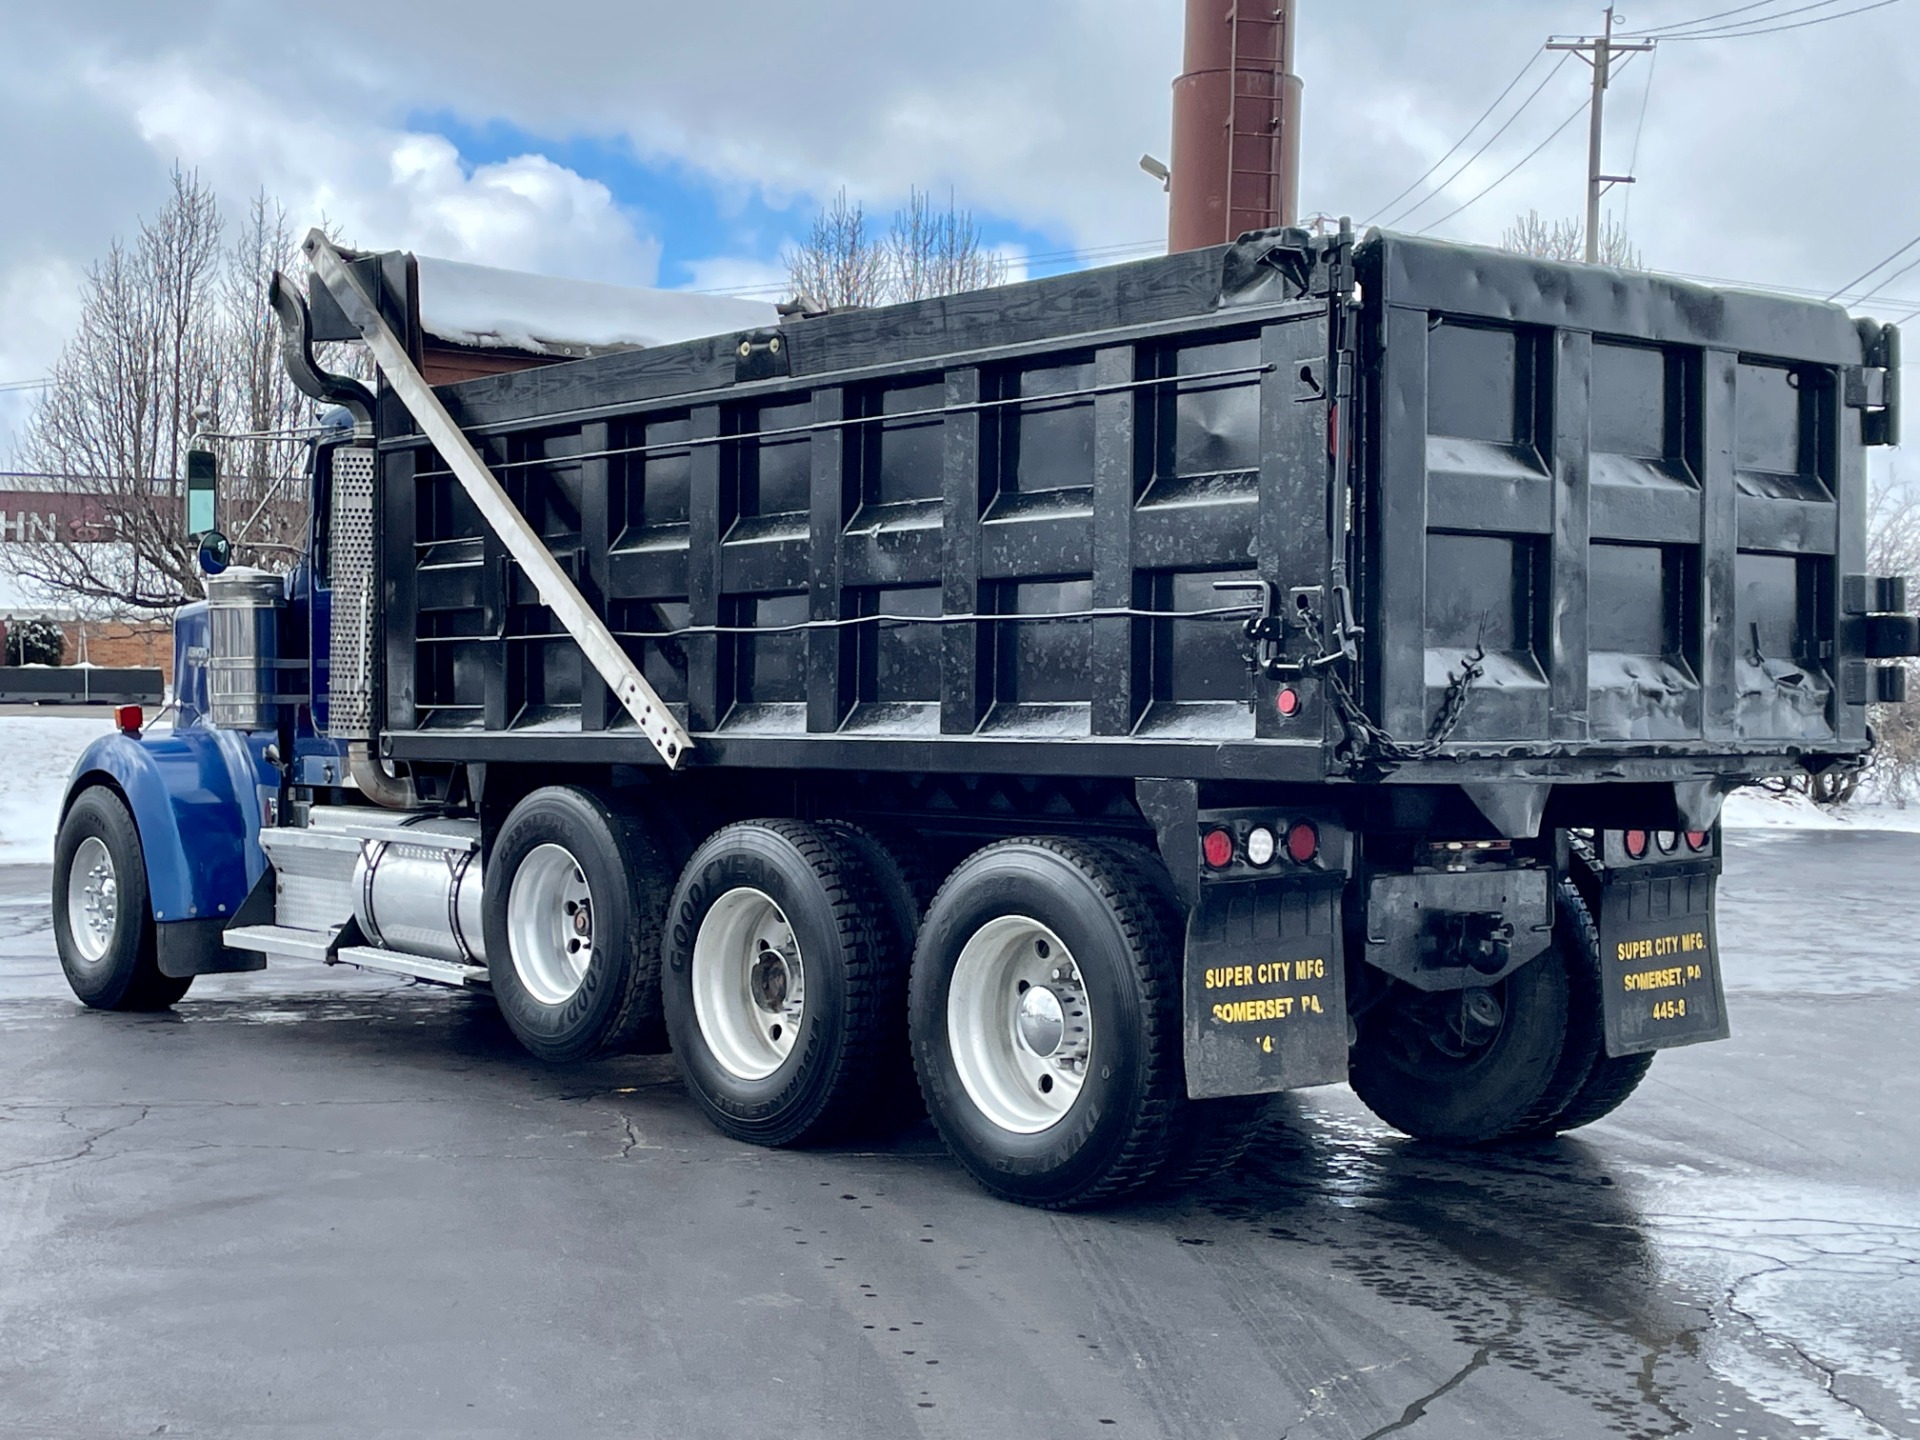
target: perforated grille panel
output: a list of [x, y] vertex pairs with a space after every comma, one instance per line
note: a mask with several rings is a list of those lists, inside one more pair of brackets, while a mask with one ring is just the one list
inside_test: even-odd
[[373, 670], [377, 640], [374, 586], [374, 451], [366, 447], [340, 447], [333, 454], [330, 530], [331, 570], [333, 588], [330, 636], [329, 733], [336, 738], [371, 738], [373, 731]]

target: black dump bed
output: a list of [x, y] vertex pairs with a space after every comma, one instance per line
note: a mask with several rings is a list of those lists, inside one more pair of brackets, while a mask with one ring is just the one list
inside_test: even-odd
[[[1863, 448], [1893, 428], [1883, 367], [1893, 337], [1830, 306], [1384, 235], [1352, 247], [1277, 231], [1221, 249], [466, 382], [439, 392], [515, 500], [695, 739], [689, 764], [1271, 780], [1540, 778], [1674, 780], [1770, 772], [1859, 754], [1877, 679], [1867, 660]], [[392, 397], [382, 397], [379, 540], [385, 597], [384, 728], [395, 758], [653, 762], [653, 755]]]

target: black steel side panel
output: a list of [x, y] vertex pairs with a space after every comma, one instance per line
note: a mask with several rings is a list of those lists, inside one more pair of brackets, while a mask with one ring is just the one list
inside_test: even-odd
[[1855, 752], [1865, 744], [1865, 694], [1846, 695], [1841, 663], [1857, 645], [1835, 601], [1841, 578], [1864, 568], [1862, 416], [1843, 400], [1849, 369], [1863, 364], [1863, 340], [1840, 307], [1384, 235], [1363, 246], [1359, 263], [1368, 306], [1365, 610], [1371, 627], [1366, 703], [1391, 734], [1419, 741], [1469, 655], [1484, 648], [1484, 671], [1454, 737], [1457, 752], [1703, 744], [1730, 752], [1784, 748]]
[[[1840, 620], [1839, 580], [1864, 569], [1861, 419], [1841, 401], [1841, 372], [1863, 356], [1851, 322], [1834, 308], [1385, 236], [1362, 246], [1361, 468], [1350, 537], [1329, 512], [1327, 311], [1321, 300], [1222, 289], [1225, 248], [784, 327], [784, 375], [720, 337], [475, 380], [441, 392], [522, 510], [696, 740], [692, 764], [1103, 774], [1312, 782], [1345, 772], [1331, 745], [1345, 734], [1314, 672], [1292, 680], [1301, 704], [1282, 717], [1275, 679], [1250, 675], [1238, 617], [1202, 614], [1249, 598], [1218, 583], [1263, 581], [1326, 623], [1336, 552], [1353, 563], [1365, 626], [1360, 700], [1394, 736], [1419, 741], [1469, 652], [1488, 652], [1439, 774], [1408, 764], [1397, 779], [1703, 780], [1765, 757], [1862, 750], [1865, 710], [1841, 678], [1860, 641]], [[384, 403], [380, 406], [386, 746], [398, 759], [655, 759], [429, 447]]]
[[[697, 740], [691, 763], [903, 768], [1032, 770], [1042, 740], [1052, 768], [1100, 774], [1218, 772], [1231, 745], [1249, 779], [1324, 779], [1328, 717], [1314, 703], [1282, 724], [1248, 669], [1242, 630], [1252, 595], [1217, 583], [1324, 584], [1330, 547], [1326, 500], [1326, 304], [1315, 299], [1222, 305], [1222, 251], [787, 326], [788, 374], [737, 383], [736, 345], [701, 341], [473, 381], [441, 392], [521, 509]], [[388, 747], [396, 757], [473, 759], [503, 741], [557, 760], [569, 742], [601, 737], [643, 764], [652, 756], [427, 445], [394, 434], [384, 444]], [[1146, 758], [1172, 749], [1192, 758], [1171, 768]]]

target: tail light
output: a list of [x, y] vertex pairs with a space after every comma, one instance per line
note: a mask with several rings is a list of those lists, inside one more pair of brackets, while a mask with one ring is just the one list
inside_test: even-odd
[[1277, 711], [1282, 718], [1290, 718], [1299, 713], [1302, 707], [1302, 700], [1298, 691], [1290, 687], [1281, 689], [1277, 694], [1275, 703]]
[[137, 705], [118, 706], [114, 711], [115, 728], [125, 735], [138, 738], [144, 722], [143, 708]]
[[1225, 829], [1215, 829], [1208, 832], [1203, 839], [1203, 854], [1207, 864], [1214, 869], [1224, 869], [1233, 862], [1234, 846], [1231, 834]]
[[1681, 838], [1677, 832], [1663, 831], [1657, 833], [1655, 837], [1656, 845], [1662, 854], [1673, 854], [1680, 848]]
[[1273, 831], [1265, 826], [1257, 826], [1248, 832], [1246, 842], [1246, 853], [1248, 861], [1259, 868], [1271, 863], [1277, 853], [1278, 841]]
[[1685, 836], [1688, 847], [1695, 852], [1705, 851], [1709, 847], [1711, 840], [1711, 832], [1699, 831], [1688, 831]]
[[1629, 830], [1624, 833], [1623, 844], [1626, 853], [1630, 859], [1641, 859], [1647, 854], [1649, 847], [1649, 832], [1642, 830]]
[[1286, 847], [1290, 859], [1299, 864], [1309, 863], [1318, 855], [1319, 839], [1317, 828], [1309, 822], [1302, 821], [1294, 824], [1287, 832]]

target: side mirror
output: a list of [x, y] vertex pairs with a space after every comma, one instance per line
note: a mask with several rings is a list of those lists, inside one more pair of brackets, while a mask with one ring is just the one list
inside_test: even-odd
[[214, 530], [218, 478], [216, 457], [211, 450], [191, 449], [187, 455], [187, 500], [186, 529], [189, 536], [205, 535]]
[[227, 537], [219, 531], [210, 529], [201, 536], [197, 559], [199, 567], [204, 574], [211, 576], [223, 573], [231, 564], [231, 545]]

